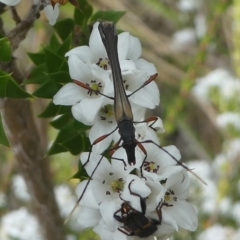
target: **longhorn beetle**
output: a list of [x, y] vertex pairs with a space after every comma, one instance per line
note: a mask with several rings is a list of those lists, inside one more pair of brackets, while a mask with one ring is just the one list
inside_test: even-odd
[[[144, 159], [140, 169], [142, 175], [142, 168], [144, 163], [147, 156], [147, 153], [142, 143], [152, 143], [171, 156], [177, 163], [190, 172], [199, 179], [204, 182], [201, 178], [194, 173], [188, 168], [167, 151], [163, 148], [151, 140], [147, 140], [142, 142], [138, 142], [135, 137], [135, 129], [132, 123], [154, 122], [148, 126], [151, 127], [157, 121], [157, 117], [151, 117], [140, 122], [133, 122], [133, 115], [131, 107], [128, 98], [130, 96], [145, 86], [153, 81], [157, 76], [157, 74], [152, 75], [145, 83], [129, 95], [126, 94], [123, 84], [122, 76], [119, 62], [118, 57], [117, 45], [118, 41], [118, 36], [116, 32], [115, 25], [110, 22], [101, 22], [98, 28], [110, 62], [113, 77], [114, 89], [114, 106], [115, 116], [118, 126], [111, 132], [107, 134], [100, 137], [93, 142], [91, 148], [96, 144], [103, 140], [119, 128], [119, 133], [121, 137], [119, 141], [115, 145], [112, 149], [114, 151], [119, 148], [120, 141], [123, 140], [122, 146], [125, 150], [127, 155], [129, 165], [135, 165], [136, 161], [135, 156], [135, 149], [137, 145], [145, 155], [145, 159]], [[98, 91], [92, 89], [88, 86], [78, 81], [72, 80], [77, 84], [89, 90], [94, 91], [99, 94], [102, 94]], [[83, 167], [87, 164], [89, 160], [83, 165]], [[111, 97], [105, 96], [111, 99]], [[124, 165], [126, 163], [123, 161]]]

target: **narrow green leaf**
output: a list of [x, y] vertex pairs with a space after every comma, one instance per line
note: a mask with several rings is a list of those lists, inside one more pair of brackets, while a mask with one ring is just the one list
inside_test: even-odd
[[77, 155], [81, 153], [83, 150], [83, 136], [81, 135], [77, 135], [73, 137], [67, 141], [66, 140], [63, 144], [63, 146], [67, 148], [69, 152], [73, 155]]
[[80, 6], [81, 9], [84, 13], [85, 19], [87, 19], [87, 20], [91, 17], [93, 12], [93, 8], [91, 4], [90, 6], [90, 4], [86, 2], [83, 6], [82, 4], [82, 9]]
[[48, 74], [49, 78], [56, 83], [62, 84], [63, 82], [64, 84], [67, 83], [72, 82], [70, 76], [68, 72], [59, 71], [59, 72], [52, 73]]
[[50, 81], [49, 77], [46, 72], [47, 72], [46, 64], [40, 64], [42, 65], [38, 65], [34, 68], [33, 69], [30, 74], [28, 78], [24, 82], [24, 84], [41, 84], [47, 81]]
[[58, 21], [54, 26], [54, 28], [62, 40], [63, 41], [65, 41], [69, 36], [72, 32], [74, 28], [74, 21], [71, 19], [64, 19], [66, 20]]
[[54, 142], [48, 152], [48, 155], [52, 155], [64, 152], [68, 152], [68, 150], [60, 144], [55, 143]]
[[74, 174], [71, 178], [72, 179], [78, 179], [83, 180], [87, 178], [88, 176], [88, 175], [85, 169], [81, 167], [82, 168], [79, 168], [78, 172]]
[[46, 118], [54, 117], [62, 114], [71, 112], [71, 106], [62, 106], [53, 104], [53, 102], [50, 102], [48, 106], [45, 109], [39, 116], [39, 117]]
[[53, 73], [59, 71], [64, 63], [64, 61], [66, 65], [66, 60], [62, 57], [60, 56], [48, 49], [44, 49], [46, 56], [46, 62], [47, 68], [49, 73]]
[[12, 58], [11, 49], [11, 44], [8, 38], [1, 38], [0, 41], [0, 61], [5, 62], [10, 62]]
[[87, 126], [80, 122], [75, 119], [73, 119], [73, 127], [74, 129], [79, 131], [80, 132], [85, 132], [85, 131], [90, 129], [92, 127], [88, 126]]
[[5, 134], [2, 122], [1, 114], [0, 116], [0, 144], [1, 144], [8, 147], [10, 146], [7, 138]]
[[47, 81], [41, 85], [33, 94], [35, 96], [41, 98], [47, 98], [52, 99], [55, 94], [56, 94], [59, 89], [58, 83], [57, 85], [55, 82], [51, 81]]
[[68, 148], [64, 146], [64, 143], [67, 142], [73, 138], [77, 136], [78, 133], [72, 128], [68, 126], [65, 127], [59, 131], [57, 136], [51, 148], [49, 149], [48, 154], [49, 155], [53, 154], [53, 150], [51, 149], [55, 149], [55, 146], [60, 146], [64, 148], [65, 149], [67, 149]]
[[66, 51], [67, 53], [70, 49], [70, 48], [72, 41], [72, 35], [69, 35], [61, 45], [57, 52], [57, 54], [59, 54], [61, 56], [65, 57]]
[[61, 45], [61, 44], [58, 38], [55, 33], [53, 34], [52, 34], [49, 45], [50, 47], [49, 49], [54, 52], [57, 52]]
[[87, 23], [87, 19], [85, 17], [84, 13], [81, 9], [75, 8], [74, 13], [74, 19], [75, 23], [79, 25], [80, 26], [84, 27]]
[[118, 21], [126, 12], [122, 11], [100, 11], [96, 12], [93, 16], [92, 15], [91, 22], [102, 21], [110, 21], [116, 24]]
[[73, 118], [71, 113], [66, 113], [62, 115], [50, 122], [50, 125], [57, 129], [60, 129], [66, 126]]
[[11, 75], [6, 73], [2, 71], [0, 71], [0, 98], [8, 97], [9, 98], [26, 98], [31, 97], [31, 95], [23, 90], [15, 81], [11, 76]]
[[45, 63], [46, 57], [44, 53], [42, 52], [38, 52], [40, 53], [28, 53], [28, 55], [35, 65], [41, 65], [41, 64]]

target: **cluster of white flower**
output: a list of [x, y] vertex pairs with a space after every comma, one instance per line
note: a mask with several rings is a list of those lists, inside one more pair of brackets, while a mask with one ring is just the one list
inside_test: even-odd
[[[48, 20], [50, 25], [54, 25], [55, 24], [57, 19], [59, 15], [59, 10], [60, 4], [64, 5], [67, 1], [68, 0], [63, 1], [59, 0], [49, 0], [49, 4], [47, 5], [46, 6], [43, 10]], [[1, 2], [9, 6], [14, 6], [18, 4], [22, 0], [0, 0], [0, 2]], [[36, 4], [41, 0], [34, 0], [33, 3]], [[27, 3], [29, 3], [28, 0]]]
[[[80, 200], [80, 211], [78, 221], [81, 229], [91, 228], [104, 239], [137, 239], [142, 236], [153, 240], [153, 235], [159, 238], [165, 237], [182, 227], [193, 232], [197, 227], [197, 216], [194, 207], [186, 201], [189, 190], [189, 179], [186, 169], [182, 166], [176, 165], [181, 156], [176, 146], [159, 147], [159, 141], [155, 130], [164, 131], [162, 123], [160, 119], [153, 124], [148, 122], [143, 122], [146, 108], [154, 108], [159, 102], [159, 93], [156, 83], [152, 82], [133, 94], [129, 97], [135, 121], [143, 121], [135, 125], [135, 134], [136, 142], [141, 142], [141, 146], [136, 146], [135, 150], [136, 164], [132, 165], [128, 164], [128, 157], [119, 140], [121, 135], [116, 131], [117, 123], [114, 117], [114, 90], [112, 77], [111, 64], [104, 46], [98, 29], [99, 23], [95, 23], [89, 41], [89, 46], [76, 47], [67, 53], [70, 75], [74, 82], [64, 85], [54, 97], [54, 104], [72, 106], [72, 113], [75, 119], [87, 125], [93, 126], [90, 131], [89, 137], [92, 144], [91, 152], [83, 152], [80, 157], [81, 162], [89, 176], [89, 180], [82, 181], [77, 187], [76, 192]], [[150, 76], [156, 74], [156, 69], [153, 64], [148, 62], [140, 57], [142, 52], [141, 45], [138, 39], [132, 36], [126, 31], [118, 35], [118, 54], [124, 86], [127, 94], [129, 95], [142, 86]], [[112, 142], [119, 143], [113, 152], [111, 161], [101, 154], [107, 150]]]

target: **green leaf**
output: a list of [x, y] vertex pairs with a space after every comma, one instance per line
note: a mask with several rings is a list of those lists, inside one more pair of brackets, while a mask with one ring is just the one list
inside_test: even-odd
[[52, 120], [50, 124], [51, 125], [55, 128], [58, 129], [62, 129], [62, 128], [67, 126], [67, 125], [72, 127], [75, 131], [82, 132], [86, 132], [84, 131], [89, 130], [90, 126], [87, 126], [78, 121], [74, 119], [71, 112], [69, 112], [64, 114], [63, 114], [56, 119]]
[[75, 119], [73, 119], [73, 127], [75, 130], [79, 130], [81, 132], [88, 130], [92, 127], [88, 126], [87, 126], [80, 122]]
[[48, 155], [53, 155], [58, 153], [67, 152], [68, 150], [60, 144], [56, 144], [54, 142], [48, 152]]
[[83, 140], [84, 136], [82, 135], [77, 135], [73, 137], [67, 141], [66, 140], [63, 144], [64, 148], [65, 146], [71, 154], [76, 155], [80, 154], [83, 150], [84, 144], [83, 145]]
[[93, 8], [91, 4], [90, 6], [90, 4], [86, 2], [84, 5], [83, 4], [81, 8], [80, 6], [81, 9], [84, 13], [85, 19], [87, 19], [87, 20], [91, 17], [93, 12]]
[[[48, 153], [48, 155], [51, 155], [57, 153], [56, 151], [56, 147], [57, 145], [57, 149], [62, 149], [66, 150], [67, 149], [68, 151], [71, 144], [68, 143], [70, 142], [72, 143], [71, 139], [75, 139], [78, 134], [71, 126], [66, 126], [66, 127], [60, 130], [53, 144], [49, 150]], [[59, 148], [60, 145], [63, 148]], [[80, 150], [79, 154], [81, 152], [81, 148]], [[79, 139], [78, 140], [79, 142]]]
[[0, 61], [5, 62], [10, 62], [12, 58], [11, 49], [11, 44], [8, 38], [1, 38], [0, 41]]
[[50, 47], [49, 49], [54, 52], [57, 52], [61, 45], [61, 44], [58, 38], [55, 33], [51, 35], [53, 36], [51, 37], [49, 45]]
[[66, 113], [60, 116], [56, 119], [52, 120], [50, 123], [50, 125], [57, 129], [60, 129], [66, 126], [73, 118], [71, 113]]
[[100, 11], [96, 12], [93, 16], [92, 15], [91, 22], [102, 21], [110, 21], [116, 24], [118, 21], [126, 12], [122, 11]]
[[47, 75], [52, 79], [50, 80], [52, 80], [56, 83], [67, 83], [72, 82], [70, 76], [68, 72], [58, 71], [60, 72], [51, 73]]
[[62, 40], [63, 41], [65, 41], [69, 36], [72, 32], [74, 28], [74, 21], [71, 19], [64, 19], [66, 20], [58, 21], [54, 26], [54, 28]]
[[44, 63], [45, 64], [38, 65], [32, 70], [29, 76], [29, 78], [24, 81], [24, 84], [41, 84], [47, 81], [51, 81], [50, 80], [46, 72], [47, 72], [46, 64]]
[[62, 114], [71, 112], [71, 106], [64, 106], [56, 105], [52, 102], [50, 102], [48, 106], [45, 109], [39, 116], [40, 117], [45, 118], [54, 117]]
[[53, 73], [58, 71], [61, 70], [62, 66], [62, 65], [66, 64], [66, 59], [64, 59], [64, 58], [60, 56], [48, 49], [44, 49], [46, 56], [46, 62], [47, 68], [49, 73]]
[[93, 8], [87, 1], [83, 0], [82, 1], [80, 0], [79, 3], [80, 8], [75, 8], [74, 15], [74, 19], [75, 23], [81, 26], [81, 30], [85, 28], [88, 22], [88, 20], [91, 16], [93, 12]]
[[64, 57], [66, 53], [67, 52], [71, 49], [70, 48], [72, 41], [72, 35], [69, 35], [61, 45], [57, 52], [57, 54], [58, 54]]
[[8, 97], [9, 98], [26, 98], [31, 97], [31, 95], [23, 90], [15, 81], [11, 76], [11, 75], [6, 73], [2, 71], [0, 71], [0, 98]]
[[1, 114], [0, 116], [0, 144], [1, 144], [8, 147], [10, 146], [7, 138], [5, 134], [2, 122]]
[[48, 81], [44, 83], [35, 91], [34, 91], [33, 95], [40, 98], [47, 98], [52, 99], [55, 94], [56, 94], [59, 89], [58, 84], [54, 83], [56, 82], [50, 81]]
[[80, 26], [84, 27], [86, 25], [87, 21], [87, 19], [85, 17], [84, 13], [81, 9], [75, 8], [74, 13], [74, 20], [76, 23], [77, 24]]
[[78, 172], [74, 174], [71, 178], [72, 179], [81, 179], [82, 180], [88, 178], [88, 175], [85, 169], [81, 167], [80, 167], [78, 171], [76, 171]]
[[28, 55], [35, 65], [40, 65], [44, 63], [46, 59], [45, 54], [42, 52], [38, 52], [40, 53], [28, 53]]

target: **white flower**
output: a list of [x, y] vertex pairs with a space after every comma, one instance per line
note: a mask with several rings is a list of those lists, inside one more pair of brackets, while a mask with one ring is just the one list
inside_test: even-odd
[[[117, 199], [120, 193], [123, 189], [126, 176], [129, 172], [124, 170], [124, 168], [119, 166], [118, 164], [112, 165], [110, 163], [105, 157], [94, 153], [85, 152], [81, 154], [80, 158], [83, 165], [86, 164], [85, 168], [88, 174], [92, 179], [85, 192], [83, 198], [80, 202], [80, 206], [81, 205], [88, 207], [93, 207], [98, 208], [98, 204], [106, 199], [110, 199], [112, 198]], [[88, 181], [82, 181], [78, 186], [76, 190], [78, 197], [80, 197]], [[86, 196], [86, 195], [90, 195], [94, 196], [90, 202]], [[89, 160], [88, 164], [86, 162]]]
[[198, 238], [198, 240], [210, 240], [214, 239], [223, 240], [230, 239], [234, 239], [233, 236], [233, 229], [228, 227], [224, 227], [218, 224], [216, 224], [207, 229], [203, 232], [202, 232]]
[[159, 196], [159, 201], [163, 201], [161, 210], [162, 214], [163, 222], [172, 225], [176, 230], [180, 227], [191, 231], [195, 231], [197, 227], [198, 223], [196, 212], [193, 206], [185, 200], [189, 194], [189, 178], [187, 173], [184, 169], [182, 171], [170, 176], [166, 181], [164, 185], [166, 189], [164, 198], [162, 198], [162, 192]]
[[[159, 181], [165, 179], [172, 174], [176, 172], [181, 171], [183, 167], [181, 166], [176, 167], [176, 160], [180, 160], [181, 156], [179, 150], [174, 146], [169, 146], [161, 148], [162, 147], [158, 147], [159, 143], [158, 137], [154, 131], [145, 123], [137, 124], [136, 123], [135, 128], [136, 132], [135, 133], [136, 140], [138, 144], [135, 149], [135, 156], [136, 164], [132, 166], [128, 163], [129, 160], [127, 156], [126, 151], [122, 148], [117, 149], [112, 156], [112, 161], [115, 159], [121, 159], [123, 163], [125, 163], [127, 169], [130, 171], [137, 167], [140, 177], [142, 172], [144, 177], [150, 178]], [[139, 170], [142, 166], [142, 171]], [[140, 148], [144, 148], [144, 152], [142, 149]], [[113, 140], [116, 142], [116, 139]]]
[[25, 202], [28, 202], [31, 198], [31, 197], [28, 191], [26, 183], [24, 179], [21, 175], [15, 175], [12, 180], [12, 188], [14, 193], [17, 198]]
[[234, 97], [238, 98], [240, 91], [240, 85], [239, 80], [235, 78], [227, 71], [223, 69], [215, 69], [215, 70], [209, 73], [205, 76], [201, 78], [197, 79], [197, 83], [193, 88], [192, 90], [195, 95], [204, 100], [211, 100], [209, 94], [210, 90], [212, 89], [216, 89], [220, 92], [219, 93], [220, 100], [225, 101], [230, 99]]
[[2, 1], [2, 3], [7, 5], [10, 6], [14, 6], [18, 4], [21, 0], [0, 0], [1, 3]]
[[48, 20], [50, 25], [54, 25], [55, 24], [57, 19], [59, 15], [59, 9], [60, 5], [61, 4], [57, 3], [53, 5], [51, 4], [47, 5], [44, 9], [45, 10], [43, 10]]
[[26, 208], [22, 208], [17, 210], [16, 210], [9, 213], [3, 216], [1, 220], [1, 224], [0, 237], [2, 239], [12, 239], [27, 240], [31, 239], [38, 240], [43, 240], [43, 238], [41, 235], [38, 223], [36, 218], [28, 212]]
[[[87, 125], [92, 125], [100, 109], [104, 106], [112, 102], [112, 101], [105, 97], [101, 95], [96, 94], [77, 85], [73, 83], [68, 83], [60, 89], [60, 91], [54, 96], [53, 100], [54, 104], [59, 105], [73, 105], [72, 109], [72, 113], [75, 119], [82, 122]], [[93, 88], [100, 91], [104, 94], [109, 95], [113, 94], [113, 87], [107, 72], [95, 65], [91, 66], [91, 68], [85, 65], [81, 68], [81, 64], [79, 62], [79, 68], [83, 70], [81, 72], [82, 77], [79, 77], [79, 79], [85, 79], [85, 84], [86, 84]]]
[[230, 125], [231, 126], [237, 131], [240, 131], [240, 114], [236, 112], [225, 112], [223, 113], [218, 115], [216, 121], [218, 126], [223, 129], [227, 129]]
[[[65, 56], [69, 57], [68, 60], [69, 70], [71, 78], [89, 86], [95, 89], [92, 83], [87, 82], [98, 78], [96, 83], [94, 83], [98, 90], [109, 97], [113, 97], [113, 92], [106, 93], [99, 88], [109, 85], [109, 87], [113, 88], [112, 81], [104, 84], [104, 86], [98, 87], [101, 78], [106, 79], [95, 67], [96, 74], [94, 76], [90, 76], [88, 72], [93, 66], [101, 68], [110, 76], [106, 77], [112, 77], [109, 62], [106, 51], [101, 39], [98, 29], [99, 22], [94, 25], [89, 42], [89, 46], [80, 46], [69, 51]], [[139, 58], [141, 54], [141, 46], [139, 40], [133, 37], [128, 33], [125, 32], [119, 35], [118, 48], [120, 65], [123, 77], [124, 85], [128, 94], [139, 88], [150, 76], [156, 73], [156, 69], [151, 63]], [[154, 108], [159, 102], [159, 92], [156, 83], [152, 82], [136, 93], [129, 98], [135, 104], [145, 107]], [[86, 88], [85, 91], [89, 91]], [[74, 111], [78, 111], [75, 108]]]
[[[105, 138], [98, 142], [98, 143], [93, 145], [93, 147], [92, 151], [96, 153], [102, 153], [110, 144], [113, 140], [116, 144], [120, 139], [119, 131], [115, 128], [117, 128], [117, 123], [115, 119], [114, 110], [114, 109], [113, 105], [107, 105], [100, 109], [100, 110], [94, 121], [94, 125], [93, 126], [90, 130], [89, 135], [90, 142], [92, 143], [97, 139], [105, 135], [109, 136]], [[143, 118], [145, 113], [145, 108], [140, 107], [132, 103], [131, 105], [133, 114], [134, 115], [134, 119], [138, 120]], [[109, 134], [113, 131], [115, 131], [111, 134]]]

